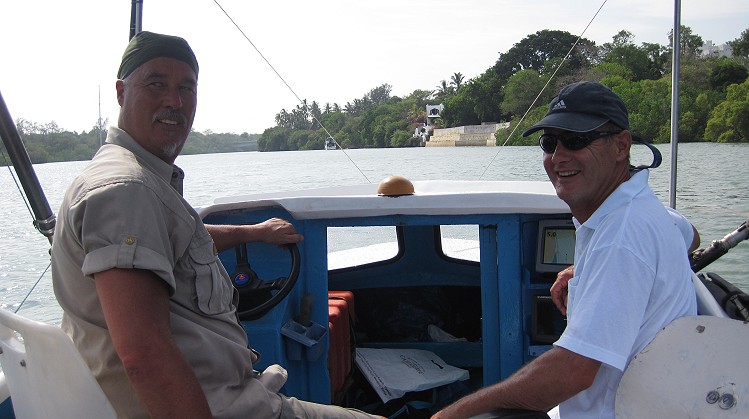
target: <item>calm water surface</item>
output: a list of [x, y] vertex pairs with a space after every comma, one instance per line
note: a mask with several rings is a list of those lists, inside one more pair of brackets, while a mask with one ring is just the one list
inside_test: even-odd
[[[536, 147], [369, 149], [364, 150], [291, 152], [211, 154], [179, 157], [176, 163], [186, 170], [185, 198], [195, 206], [205, 205], [222, 196], [356, 184], [375, 183], [390, 175], [402, 175], [414, 180], [441, 179], [466, 180], [548, 180], [541, 164], [541, 151]], [[702, 238], [702, 247], [732, 231], [749, 215], [749, 166], [747, 162], [749, 144], [680, 144], [678, 152], [679, 156], [676, 206], [698, 229]], [[52, 291], [50, 273], [45, 271], [49, 263], [49, 243], [32, 226], [32, 217], [22, 200], [9, 171], [2, 167], [0, 186], [4, 198], [0, 203], [0, 219], [4, 220], [0, 233], [0, 307], [15, 310], [37, 280], [41, 279], [19, 311], [27, 317], [51, 323], [58, 323], [61, 313]], [[66, 162], [36, 165], [35, 169], [52, 208], [56, 212], [68, 184], [88, 162]], [[749, 291], [749, 242], [744, 242], [707, 268]], [[662, 144], [663, 165], [651, 172], [650, 184], [664, 204], [668, 204], [669, 189], [670, 147]], [[632, 156], [635, 164], [649, 163], [649, 153], [636, 146]]]

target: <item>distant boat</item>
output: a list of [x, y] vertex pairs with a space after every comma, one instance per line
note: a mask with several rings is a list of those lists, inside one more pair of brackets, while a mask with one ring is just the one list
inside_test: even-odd
[[327, 137], [325, 141], [325, 150], [333, 150], [340, 149], [340, 148], [333, 138], [334, 137]]

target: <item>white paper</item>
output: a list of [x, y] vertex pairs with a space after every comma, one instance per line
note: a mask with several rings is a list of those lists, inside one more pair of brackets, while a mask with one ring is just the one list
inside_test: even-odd
[[458, 381], [468, 380], [469, 376], [469, 371], [448, 365], [444, 361], [431, 351], [415, 349], [391, 349], [357, 348], [355, 361], [361, 371], [380, 397], [383, 402], [402, 397], [408, 392], [425, 390]]

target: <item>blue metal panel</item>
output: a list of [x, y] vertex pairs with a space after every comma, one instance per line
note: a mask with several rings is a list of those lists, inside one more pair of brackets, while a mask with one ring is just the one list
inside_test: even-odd
[[[308, 293], [313, 294], [312, 321], [328, 329], [327, 292], [327, 231], [324, 222], [313, 220], [301, 221], [295, 220], [281, 207], [250, 210], [231, 211], [212, 214], [204, 222], [219, 224], [258, 223], [273, 217], [283, 218], [293, 223], [297, 232], [304, 235], [304, 240], [298, 244], [302, 262], [298, 281], [291, 293], [276, 307], [260, 319], [243, 323], [252, 347], [260, 352], [261, 358], [255, 368], [261, 370], [272, 364], [278, 364], [287, 369], [289, 376], [286, 384], [282, 390], [285, 394], [313, 402], [331, 403], [330, 384], [327, 368], [328, 343], [327, 338], [322, 343], [324, 347], [321, 355], [312, 361], [305, 358], [298, 360], [289, 358], [287, 353], [288, 339], [279, 332], [285, 323], [299, 315], [302, 298]], [[273, 246], [265, 244], [249, 244], [249, 262], [261, 278], [270, 279], [289, 274], [288, 256]], [[237, 263], [233, 250], [223, 251], [220, 257], [230, 274]]]
[[[264, 317], [256, 321], [246, 323], [245, 327], [252, 344], [265, 349], [271, 356], [262, 353], [263, 358], [258, 366], [264, 368], [271, 363], [278, 363], [288, 370], [288, 379], [282, 393], [309, 401], [327, 404], [331, 402], [329, 374], [327, 368], [327, 357], [329, 345], [327, 332], [321, 342], [322, 347], [315, 347], [315, 351], [321, 349], [320, 354], [310, 360], [307, 355], [311, 352], [307, 347], [302, 348], [301, 359], [291, 359], [288, 355], [289, 346], [296, 344], [280, 334], [280, 329], [286, 322], [295, 320], [300, 313], [302, 298], [308, 293], [313, 295], [312, 313], [311, 321], [328, 330], [327, 293], [327, 233], [325, 224], [315, 221], [293, 221], [298, 232], [304, 235], [304, 240], [298, 244], [303, 261], [300, 267], [300, 276], [294, 290], [279, 306]], [[275, 336], [269, 336], [264, 327], [271, 327]]]
[[[304, 247], [307, 254], [304, 267], [306, 292], [314, 294], [314, 300], [312, 314], [312, 320], [328, 329], [328, 278], [327, 255], [327, 227], [323, 221], [316, 220], [305, 221], [305, 232]], [[306, 363], [307, 371], [303, 374], [294, 374], [293, 379], [304, 380], [307, 391], [303, 399], [320, 403], [331, 403], [330, 380], [328, 369], [329, 335], [326, 335], [325, 348], [322, 356], [316, 361]], [[288, 376], [292, 377], [291, 370]]]
[[496, 225], [482, 226], [480, 234], [483, 318], [484, 364], [483, 372], [484, 385], [491, 385], [507, 377], [518, 369], [523, 363], [524, 338], [521, 309], [522, 305], [521, 248], [519, 219], [518, 215], [506, 215], [495, 218]]
[[0, 403], [0, 419], [15, 419], [15, 415], [13, 409], [12, 402], [10, 396]]
[[481, 227], [479, 234], [480, 251], [481, 286], [483, 319], [482, 323], [483, 351], [483, 382], [485, 386], [495, 383], [500, 379], [500, 364], [498, 355], [500, 351], [500, 344], [499, 323], [500, 315], [498, 302], [499, 298], [497, 254], [497, 229], [495, 225], [486, 225]]
[[498, 279], [499, 291], [499, 334], [502, 345], [499, 349], [500, 367], [499, 379], [506, 378], [522, 366], [524, 355], [524, 337], [522, 317], [522, 307], [521, 254], [521, 237], [519, 216], [504, 216], [497, 225]]

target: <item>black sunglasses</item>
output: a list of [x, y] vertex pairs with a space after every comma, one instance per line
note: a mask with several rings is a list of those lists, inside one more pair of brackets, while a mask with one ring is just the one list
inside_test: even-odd
[[589, 132], [565, 132], [561, 134], [551, 134], [547, 133], [543, 134], [539, 137], [539, 145], [545, 153], [552, 154], [556, 150], [557, 142], [561, 142], [565, 148], [571, 151], [575, 151], [580, 150], [588, 146], [597, 139], [620, 133], [622, 131], [591, 131]]

